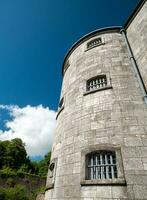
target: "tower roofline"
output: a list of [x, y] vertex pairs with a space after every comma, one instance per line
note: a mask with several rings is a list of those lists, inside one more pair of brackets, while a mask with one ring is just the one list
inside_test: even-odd
[[136, 7], [133, 11], [131, 15], [129, 17], [124, 25], [124, 28], [127, 29], [136, 16], [143, 6], [147, 0], [140, 0]]
[[120, 32], [120, 31], [122, 27], [120, 26], [114, 26], [110, 27], [107, 27], [99, 29], [98, 29], [87, 34], [82, 37], [76, 42], [73, 44], [66, 54], [64, 58], [63, 64], [62, 67], [62, 75], [64, 75], [64, 66], [66, 62], [66, 61], [68, 58], [77, 47], [82, 43], [88, 39], [92, 36], [94, 36], [98, 34], [98, 33], [103, 34], [103, 33], [116, 32]]
[[87, 34], [82, 37], [76, 42], [75, 42], [67, 52], [64, 58], [63, 64], [62, 67], [62, 75], [64, 75], [64, 66], [66, 61], [71, 54], [81, 43], [85, 41], [92, 36], [93, 36], [99, 33], [102, 34], [102, 33], [115, 32], [119, 32], [122, 28], [126, 30], [134, 19], [143, 6], [146, 2], [147, 0], [140, 0], [136, 7], [132, 13], [129, 17], [126, 22], [123, 26], [116, 26], [101, 28], [91, 32]]

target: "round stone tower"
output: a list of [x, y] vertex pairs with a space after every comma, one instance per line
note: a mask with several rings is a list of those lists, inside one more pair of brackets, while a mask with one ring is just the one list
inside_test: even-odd
[[145, 194], [146, 188], [142, 188], [141, 181], [145, 182], [144, 169], [142, 159], [144, 156], [145, 142], [147, 127], [147, 110], [137, 78], [132, 69], [132, 64], [129, 57], [127, 46], [119, 27], [112, 27], [95, 31], [85, 36], [72, 46], [65, 58], [63, 66], [63, 81], [61, 95], [57, 117], [57, 124], [54, 143], [52, 149], [52, 156], [47, 181], [45, 200], [76, 200], [129, 199], [140, 199], [135, 196], [135, 191]]

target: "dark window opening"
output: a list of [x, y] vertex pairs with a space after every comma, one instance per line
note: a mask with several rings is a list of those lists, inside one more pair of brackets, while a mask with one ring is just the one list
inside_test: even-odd
[[101, 152], [90, 153], [92, 154], [87, 155], [86, 160], [87, 158], [87, 164], [86, 168], [87, 170], [87, 178], [88, 180], [97, 179], [114, 179], [118, 178], [117, 171], [116, 157], [115, 152], [99, 151]]
[[87, 43], [87, 49], [90, 49], [101, 44], [102, 44], [102, 39], [101, 38], [97, 38], [95, 39], [94, 39]]
[[93, 91], [94, 90], [103, 88], [107, 86], [107, 80], [106, 75], [100, 75], [98, 76], [93, 78], [87, 81], [87, 91]]

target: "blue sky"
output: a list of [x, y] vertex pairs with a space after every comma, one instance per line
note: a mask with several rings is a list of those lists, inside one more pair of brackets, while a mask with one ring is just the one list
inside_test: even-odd
[[[140, 0], [110, 0], [32, 0], [1, 0], [0, 3], [0, 95], [0, 105], [13, 105], [17, 106], [21, 109], [29, 105], [40, 110], [37, 106], [41, 104], [44, 109], [49, 108], [56, 111], [59, 99], [62, 79], [61, 70], [64, 57], [70, 46], [82, 36], [87, 33], [96, 29], [109, 26], [123, 25], [126, 20], [137, 4]], [[4, 131], [7, 127], [8, 130], [13, 127], [5, 126], [4, 120], [9, 120], [16, 119], [16, 115], [13, 115], [12, 108], [6, 109], [3, 107], [0, 112], [0, 129]], [[24, 114], [24, 110], [20, 111]], [[11, 111], [11, 116], [9, 115]]]

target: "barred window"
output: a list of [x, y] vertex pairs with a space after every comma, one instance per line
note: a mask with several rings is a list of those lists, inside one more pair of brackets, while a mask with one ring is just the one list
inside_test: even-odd
[[93, 91], [94, 90], [103, 88], [107, 86], [107, 80], [106, 75], [100, 75], [98, 76], [93, 78], [87, 81], [87, 91]]
[[90, 49], [101, 44], [102, 44], [102, 40], [99, 36], [99, 38], [94, 39], [87, 43], [87, 49]]
[[97, 179], [113, 179], [118, 178], [117, 170], [116, 157], [115, 152], [107, 151], [98, 151], [100, 152], [96, 152], [88, 154], [86, 158], [87, 160], [87, 178], [88, 180]]

